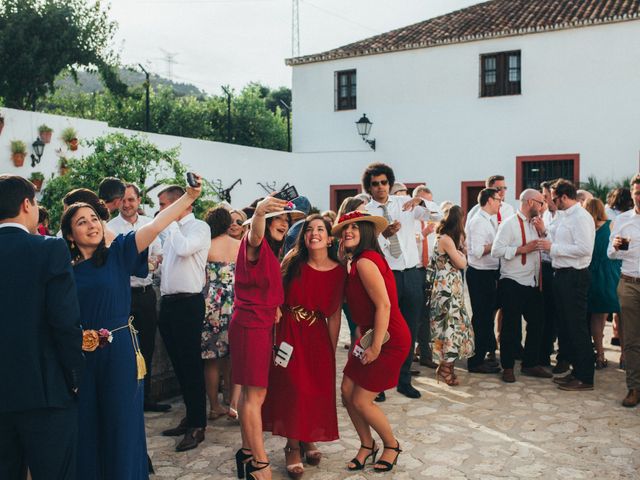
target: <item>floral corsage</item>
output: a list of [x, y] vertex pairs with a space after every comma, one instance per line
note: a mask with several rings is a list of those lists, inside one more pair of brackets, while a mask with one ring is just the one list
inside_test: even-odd
[[113, 341], [112, 332], [103, 328], [99, 330], [84, 330], [83, 333], [82, 350], [88, 352], [94, 351], [98, 348], [102, 348]]

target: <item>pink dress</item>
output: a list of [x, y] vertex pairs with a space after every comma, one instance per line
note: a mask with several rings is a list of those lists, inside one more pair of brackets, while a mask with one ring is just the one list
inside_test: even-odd
[[234, 309], [229, 329], [229, 344], [232, 366], [232, 380], [234, 384], [267, 388], [273, 346], [273, 329], [277, 307], [285, 301], [279, 261], [264, 238], [259, 248], [257, 261], [252, 262], [247, 259], [247, 236], [241, 242], [236, 263]]

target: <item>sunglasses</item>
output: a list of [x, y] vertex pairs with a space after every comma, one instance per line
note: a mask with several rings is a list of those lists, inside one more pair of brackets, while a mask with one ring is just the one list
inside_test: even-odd
[[530, 200], [537, 203], [542, 207], [544, 204], [544, 202], [542, 201], [537, 200], [533, 199]]
[[389, 181], [387, 180], [382, 180], [378, 181], [371, 181], [371, 184], [373, 187], [377, 187], [381, 185], [384, 186], [388, 185]]
[[239, 219], [238, 219], [234, 221], [235, 224], [239, 226], [243, 226], [243, 221]]
[[498, 187], [492, 187], [499, 191], [507, 191], [508, 189], [508, 187], [506, 186], [502, 186]]

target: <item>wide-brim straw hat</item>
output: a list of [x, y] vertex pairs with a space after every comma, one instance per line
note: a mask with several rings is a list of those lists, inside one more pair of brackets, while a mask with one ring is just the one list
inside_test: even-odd
[[[306, 217], [305, 213], [301, 211], [293, 209], [286, 209], [279, 211], [271, 212], [264, 215], [265, 220], [274, 217], [282, 215], [287, 214], [291, 216], [291, 222], [295, 222]], [[250, 218], [244, 222], [242, 226], [246, 226], [250, 225], [252, 218]]]
[[343, 229], [348, 225], [355, 222], [368, 222], [373, 224], [377, 235], [383, 232], [388, 227], [389, 223], [384, 217], [373, 215], [359, 211], [354, 211], [341, 216], [337, 223], [332, 228], [332, 236], [340, 236]]

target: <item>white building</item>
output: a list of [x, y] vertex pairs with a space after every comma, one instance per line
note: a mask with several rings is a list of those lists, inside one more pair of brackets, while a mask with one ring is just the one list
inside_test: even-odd
[[[398, 180], [410, 184], [427, 183], [438, 200], [450, 199], [469, 209], [485, 178], [492, 174], [504, 174], [511, 189], [508, 198], [513, 204], [524, 187], [537, 187], [540, 181], [561, 176], [578, 181], [594, 175], [601, 180], [618, 180], [639, 171], [640, 138], [640, 0], [493, 0], [329, 51], [286, 60], [293, 68], [293, 151], [299, 154], [327, 153], [327, 171], [320, 178], [327, 179], [332, 208], [342, 196], [356, 192], [363, 166], [376, 160], [391, 164]], [[374, 123], [369, 138], [377, 140], [375, 152], [358, 137], [354, 123], [364, 114]]]

